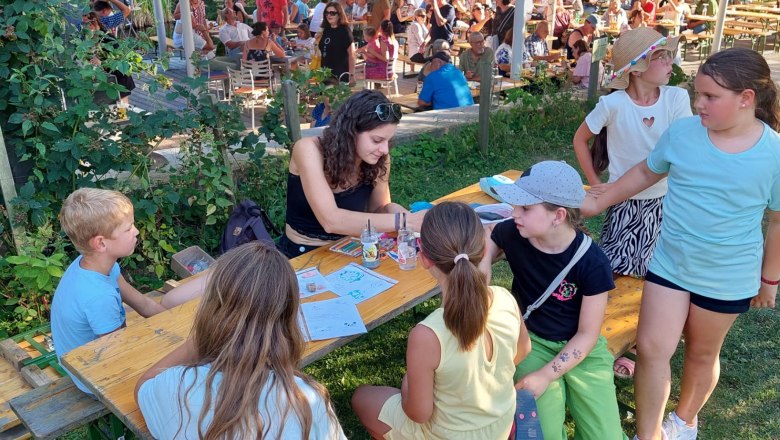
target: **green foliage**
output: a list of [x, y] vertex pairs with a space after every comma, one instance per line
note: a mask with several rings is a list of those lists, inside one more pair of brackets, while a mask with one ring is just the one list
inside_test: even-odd
[[69, 260], [64, 250], [64, 244], [55, 234], [51, 225], [47, 223], [31, 234], [20, 237], [21, 249], [18, 255], [10, 255], [0, 259], [0, 328], [0, 332], [15, 334], [38, 326], [46, 320], [51, 301], [51, 296]]
[[[307, 116], [309, 107], [321, 102], [327, 97], [331, 104], [332, 111], [336, 110], [351, 94], [351, 90], [348, 85], [338, 82], [334, 85], [325, 82], [331, 78], [330, 69], [326, 68], [313, 70], [301, 69], [292, 71], [291, 75], [285, 78], [294, 82], [298, 91], [299, 99], [298, 112], [301, 117]], [[283, 96], [281, 88], [273, 97], [267, 108], [267, 112], [263, 115], [260, 131], [268, 140], [272, 140], [281, 145], [289, 147], [291, 143], [288, 130], [284, 121], [284, 113]]]

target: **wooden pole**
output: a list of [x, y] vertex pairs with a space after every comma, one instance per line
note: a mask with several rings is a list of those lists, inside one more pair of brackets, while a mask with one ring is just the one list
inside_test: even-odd
[[[479, 122], [479, 144], [483, 153], [487, 153], [489, 141], [489, 120], [493, 87], [492, 66], [488, 63], [484, 63], [479, 71], [480, 81]], [[470, 56], [468, 53], [461, 56]]]
[[301, 138], [300, 118], [298, 111], [298, 95], [297, 84], [290, 80], [284, 80], [282, 84], [283, 103], [285, 116], [285, 122], [288, 128], [290, 139], [293, 144]]
[[22, 236], [23, 232], [22, 228], [15, 221], [15, 217], [14, 208], [11, 201], [17, 197], [13, 173], [12, 172], [4, 138], [2, 132], [2, 128], [0, 128], [0, 187], [8, 216], [9, 223], [16, 253], [18, 253], [21, 249], [20, 237]]

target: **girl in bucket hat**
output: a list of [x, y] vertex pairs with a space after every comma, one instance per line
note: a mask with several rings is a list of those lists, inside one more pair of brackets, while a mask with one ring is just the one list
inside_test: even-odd
[[[580, 165], [594, 192], [602, 191], [601, 173], [607, 168], [609, 173], [608, 183], [614, 182], [633, 166], [647, 157], [663, 133], [674, 120], [692, 115], [689, 94], [682, 88], [667, 86], [672, 70], [672, 61], [677, 50], [679, 37], [667, 38], [651, 28], [642, 27], [624, 32], [613, 47], [612, 59], [615, 70], [607, 86], [615, 90], [611, 94], [601, 97], [598, 103], [578, 129], [573, 140], [574, 149]], [[665, 178], [655, 185], [627, 200], [608, 209], [601, 234], [601, 246], [610, 260], [614, 274], [644, 277], [658, 237], [662, 215], [662, 203], [667, 189]], [[615, 373], [621, 377], [630, 377], [633, 373], [634, 361], [621, 356], [615, 363]], [[591, 148], [588, 143], [596, 136]]]

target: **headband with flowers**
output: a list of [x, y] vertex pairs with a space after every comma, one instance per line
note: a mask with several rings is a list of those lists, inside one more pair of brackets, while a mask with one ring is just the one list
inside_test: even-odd
[[662, 37], [641, 53], [629, 62], [629, 63], [613, 73], [611, 79], [619, 78], [623, 76], [622, 75], [630, 70], [630, 68], [637, 64], [640, 59], [645, 59], [647, 56], [647, 54], [659, 48], [659, 46], [666, 46], [668, 42], [667, 37]]

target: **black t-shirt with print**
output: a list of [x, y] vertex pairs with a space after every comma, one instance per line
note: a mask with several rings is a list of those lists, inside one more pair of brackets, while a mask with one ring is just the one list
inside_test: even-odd
[[[582, 296], [589, 296], [615, 289], [610, 261], [594, 241], [583, 257], [572, 268], [562, 281], [560, 285], [540, 308], [531, 313], [526, 324], [528, 329], [540, 337], [552, 341], [565, 341], [571, 339], [577, 332]], [[496, 225], [490, 238], [503, 250], [514, 277], [512, 284], [512, 292], [522, 312], [540, 296], [560, 272], [572, 259], [584, 237], [583, 233], [578, 231], [572, 244], [561, 254], [547, 254], [535, 248], [528, 240], [520, 235], [513, 220], [509, 219]]]
[[452, 44], [454, 36], [454, 32], [453, 29], [456, 17], [455, 8], [449, 4], [443, 4], [440, 8], [441, 15], [445, 18], [445, 22], [443, 26], [439, 26], [434, 14], [431, 19], [430, 32], [430, 41], [433, 42], [438, 39], [446, 40], [448, 43]]
[[330, 68], [333, 77], [348, 81], [345, 74], [344, 78], [339, 78], [343, 73], [349, 71], [349, 60], [347, 51], [353, 40], [352, 35], [348, 27], [344, 25], [333, 28], [326, 24], [323, 27], [322, 35], [319, 42], [319, 48], [322, 55], [322, 66]]

